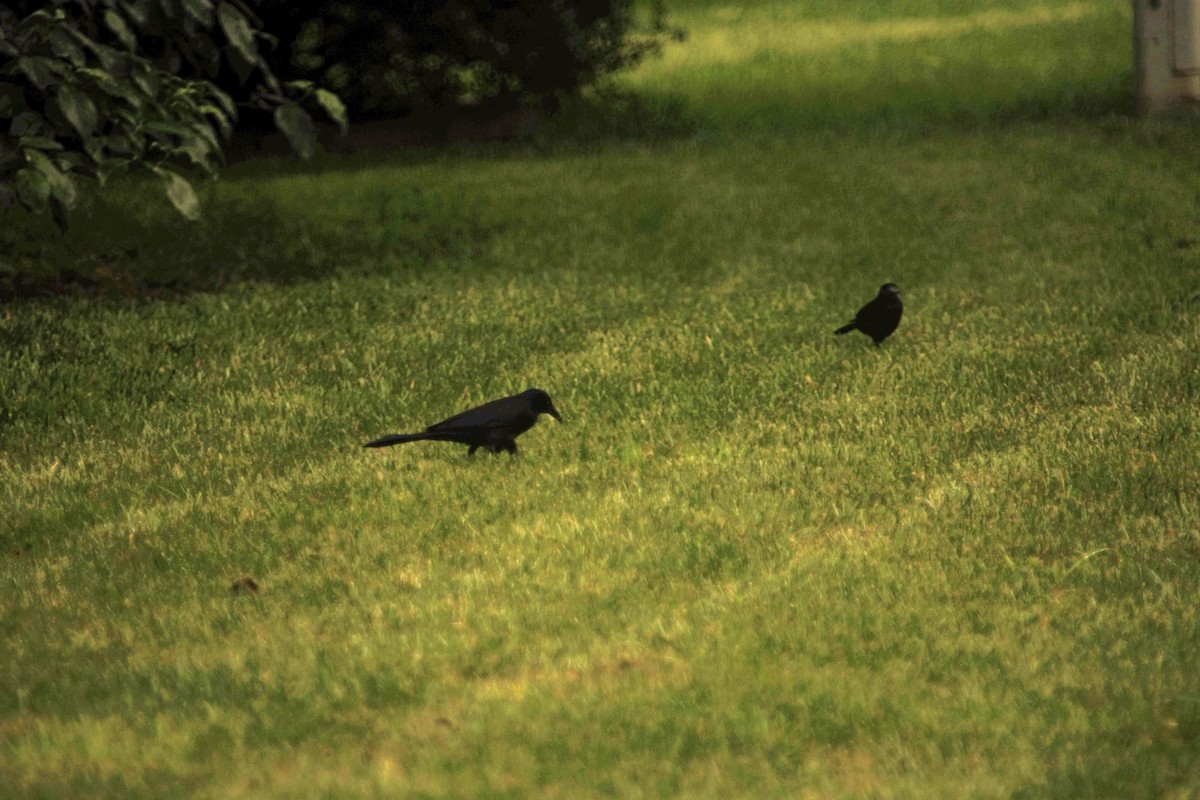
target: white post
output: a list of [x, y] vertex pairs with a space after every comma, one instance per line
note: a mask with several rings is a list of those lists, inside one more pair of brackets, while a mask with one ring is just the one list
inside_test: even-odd
[[1200, 102], [1200, 0], [1134, 0], [1134, 30], [1138, 111], [1144, 114], [1153, 114], [1183, 104]]

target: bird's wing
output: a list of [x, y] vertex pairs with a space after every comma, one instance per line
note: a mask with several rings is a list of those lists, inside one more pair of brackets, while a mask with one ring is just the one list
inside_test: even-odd
[[517, 397], [507, 397], [491, 401], [472, 409], [460, 413], [427, 428], [427, 432], [441, 432], [471, 430], [485, 430], [493, 427], [507, 425], [525, 409], [523, 405]]

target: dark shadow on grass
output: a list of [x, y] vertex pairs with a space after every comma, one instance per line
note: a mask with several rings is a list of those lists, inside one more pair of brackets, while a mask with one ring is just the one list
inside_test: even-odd
[[121, 187], [118, 196], [91, 195], [78, 208], [71, 228], [63, 235], [46, 219], [12, 208], [0, 222], [0, 303], [60, 296], [162, 299], [197, 292], [210, 292], [247, 281], [287, 285], [345, 271], [370, 272], [384, 259], [415, 269], [465, 258], [482, 248], [500, 230], [496, 222], [487, 222], [473, 198], [432, 196], [415, 187], [398, 186], [382, 195], [368, 217], [344, 226], [325, 219], [317, 209], [312, 217], [291, 215], [265, 192], [221, 196], [220, 186], [205, 187], [211, 193], [200, 223], [191, 223], [174, 214], [153, 183], [138, 183]]
[[327, 146], [323, 155], [304, 163], [288, 155], [285, 141], [276, 135], [254, 144], [240, 143], [240, 156], [234, 159], [238, 175], [254, 175], [262, 172], [310, 175], [356, 171], [383, 165], [395, 167], [445, 162], [482, 162], [592, 154], [607, 146], [632, 143], [654, 146], [693, 137], [701, 128], [701, 118], [680, 95], [642, 94], [611, 86], [565, 100], [554, 114], [517, 112], [521, 122], [513, 123], [506, 112], [500, 119], [467, 117], [448, 126], [440, 121], [434, 131], [413, 130], [407, 120], [376, 120], [351, 126], [349, 135], [340, 139], [327, 130], [321, 135]]
[[668, 143], [692, 136], [701, 128], [700, 115], [679, 95], [640, 94], [609, 86], [569, 101], [539, 129], [537, 141], [543, 146], [558, 150], [589, 149], [601, 144], [624, 142], [636, 142], [646, 144]]
[[[391, 119], [373, 119], [353, 123], [344, 135], [333, 125], [320, 125], [318, 135], [323, 151], [334, 154], [381, 152], [403, 153], [415, 161], [443, 158], [448, 154], [478, 155], [522, 151], [526, 148], [593, 148], [598, 144], [618, 141], [661, 142], [687, 137], [697, 130], [697, 119], [682, 98], [674, 95], [640, 94], [610, 83], [589, 89], [579, 96], [564, 98], [553, 112], [532, 108], [500, 108], [458, 107]], [[231, 163], [243, 163], [262, 157], [287, 158], [292, 152], [282, 133], [253, 131], [237, 135], [226, 150]]]
[[475, 121], [483, 129], [445, 137], [435, 147], [377, 129], [356, 153], [327, 153], [308, 163], [286, 156], [256, 158], [231, 166], [227, 175], [238, 182], [238, 192], [224, 192], [221, 183], [203, 186], [206, 218], [194, 225], [174, 215], [155, 184], [132, 181], [110, 193], [91, 192], [77, 211], [71, 230], [61, 236], [50, 221], [12, 208], [0, 216], [0, 303], [58, 296], [156, 298], [215, 291], [243, 282], [297, 283], [343, 272], [370, 272], [386, 261], [388, 271], [430, 272], [474, 257], [503, 229], [507, 213], [466, 194], [452, 197], [401, 184], [381, 191], [360, 219], [338, 221], [323, 213], [289, 214], [269, 192], [246, 191], [256, 177], [313, 176], [444, 162], [491, 161], [593, 153], [608, 146], [630, 143], [658, 146], [697, 136], [707, 139], [828, 136], [864, 141], [932, 135], [940, 131], [986, 130], [1042, 122], [1105, 123], [1133, 117], [1129, 75], [1112, 75], [1106, 85], [1086, 87], [1070, 82], [1033, 88], [1025, 95], [989, 99], [955, 93], [921, 92], [902, 84], [873, 86], [858, 96], [843, 96], [836, 85], [797, 86], [795, 91], [741, 93], [734, 81], [713, 89], [704, 108], [692, 107], [679, 95], [649, 92], [639, 94], [608, 86], [564, 103], [556, 114], [493, 137], [487, 119]]
[[171, 211], [157, 184], [131, 179], [112, 189], [85, 188], [70, 229], [62, 235], [49, 219], [14, 208], [0, 214], [0, 304], [63, 296], [98, 298], [166, 298], [198, 292], [213, 292], [243, 282], [290, 284], [342, 272], [369, 273], [385, 261], [389, 270], [432, 271], [479, 254], [503, 228], [504, 215], [473, 196], [433, 193], [402, 184], [378, 192], [361, 219], [340, 221], [320, 211], [321, 197], [313, 197], [314, 214], [290, 215], [270, 193], [247, 191], [257, 177], [313, 176], [438, 162], [489, 161], [588, 152], [618, 141], [658, 142], [689, 136], [695, 129], [694, 118], [678, 98], [646, 97], [610, 88], [565, 103], [557, 114], [509, 135], [499, 135], [488, 120], [475, 120], [482, 130], [459, 124], [462, 135], [435, 135], [436, 147], [410, 130], [376, 127], [360, 140], [361, 151], [324, 154], [307, 163], [267, 148], [264, 155], [232, 164], [226, 175], [240, 184], [236, 192], [223, 191], [223, 185], [196, 180], [204, 198], [204, 219], [191, 224]]
[[1108, 85], [1088, 87], [1069, 85], [1041, 88], [1028, 94], [987, 101], [932, 93], [903, 95], [898, 86], [894, 95], [882, 90], [859, 97], [838, 96], [836, 85], [823, 90], [738, 95], [734, 86], [713, 91], [711, 107], [703, 115], [698, 127], [717, 135], [758, 137], [827, 136], [868, 141], [878, 137], [915, 137], [946, 133], [998, 130], [1038, 123], [1087, 124], [1134, 118], [1134, 99], [1130, 81], [1119, 79]]
[[[982, 106], [965, 103], [960, 107], [934, 108], [919, 115], [924, 118], [922, 126], [928, 130], [944, 129], [954, 131], [988, 129], [1001, 129], [1043, 122], [1098, 124], [1118, 119], [1135, 119], [1132, 79], [1127, 87], [1124, 81], [1109, 86], [1081, 89], [1077, 87], [1063, 87], [1057, 91], [1039, 93]], [[917, 115], [910, 111], [909, 117]]]

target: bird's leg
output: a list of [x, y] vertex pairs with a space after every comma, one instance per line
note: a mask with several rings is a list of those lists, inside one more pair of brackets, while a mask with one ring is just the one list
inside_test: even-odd
[[504, 431], [500, 430], [495, 430], [490, 433], [486, 446], [489, 451], [494, 454], [498, 454], [503, 452], [516, 453], [516, 445], [514, 439]]
[[473, 444], [469, 446], [468, 457], [473, 456], [474, 452], [479, 448], [479, 444]]

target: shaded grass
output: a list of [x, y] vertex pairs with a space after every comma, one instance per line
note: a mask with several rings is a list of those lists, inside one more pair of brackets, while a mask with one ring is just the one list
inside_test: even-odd
[[[0, 783], [26, 796], [779, 796], [1186, 797], [1197, 781], [1197, 384], [1200, 195], [1187, 120], [1142, 123], [1091, 105], [1041, 114], [1063, 96], [1118, 98], [1127, 60], [1101, 47], [1064, 82], [1054, 75], [1081, 38], [1108, 43], [1127, 36], [1124, 6], [912, 3], [842, 9], [765, 4], [740, 15], [784, 64], [822, 70], [803, 80], [671, 54], [631, 78], [651, 109], [687, 108], [698, 128], [685, 138], [650, 113], [643, 133], [585, 126], [570, 140], [452, 151], [328, 158], [303, 168], [272, 161], [233, 168], [207, 196], [208, 228], [189, 228], [156, 211], [134, 190], [89, 207], [68, 238], [24, 245], [41, 268], [106, 250], [140, 280], [182, 281], [185, 290], [13, 303], [0, 310], [0, 627]], [[429, 444], [365, 453], [360, 442], [532, 384], [550, 389], [566, 420], [525, 434], [520, 458], [466, 458], [461, 449]], [[829, 333], [886, 279], [906, 288], [906, 320], [883, 349]], [[861, 32], [826, 58], [778, 34], [853, 14], [828, 30]], [[697, 44], [723, 36], [729, 12], [697, 2], [679, 9]], [[946, 62], [930, 84], [894, 67], [934, 56]], [[853, 62], [866, 32], [889, 41], [887, 58]], [[962, 23], [989, 14], [1023, 24], [1005, 32]], [[943, 32], [932, 37], [893, 36], [913, 18]], [[263, 586], [253, 596], [229, 591], [246, 574]], [[818, 82], [838, 101], [812, 110]], [[748, 108], [764, 108], [763, 124], [741, 124]], [[229, 280], [200, 279], [223, 260]]]

